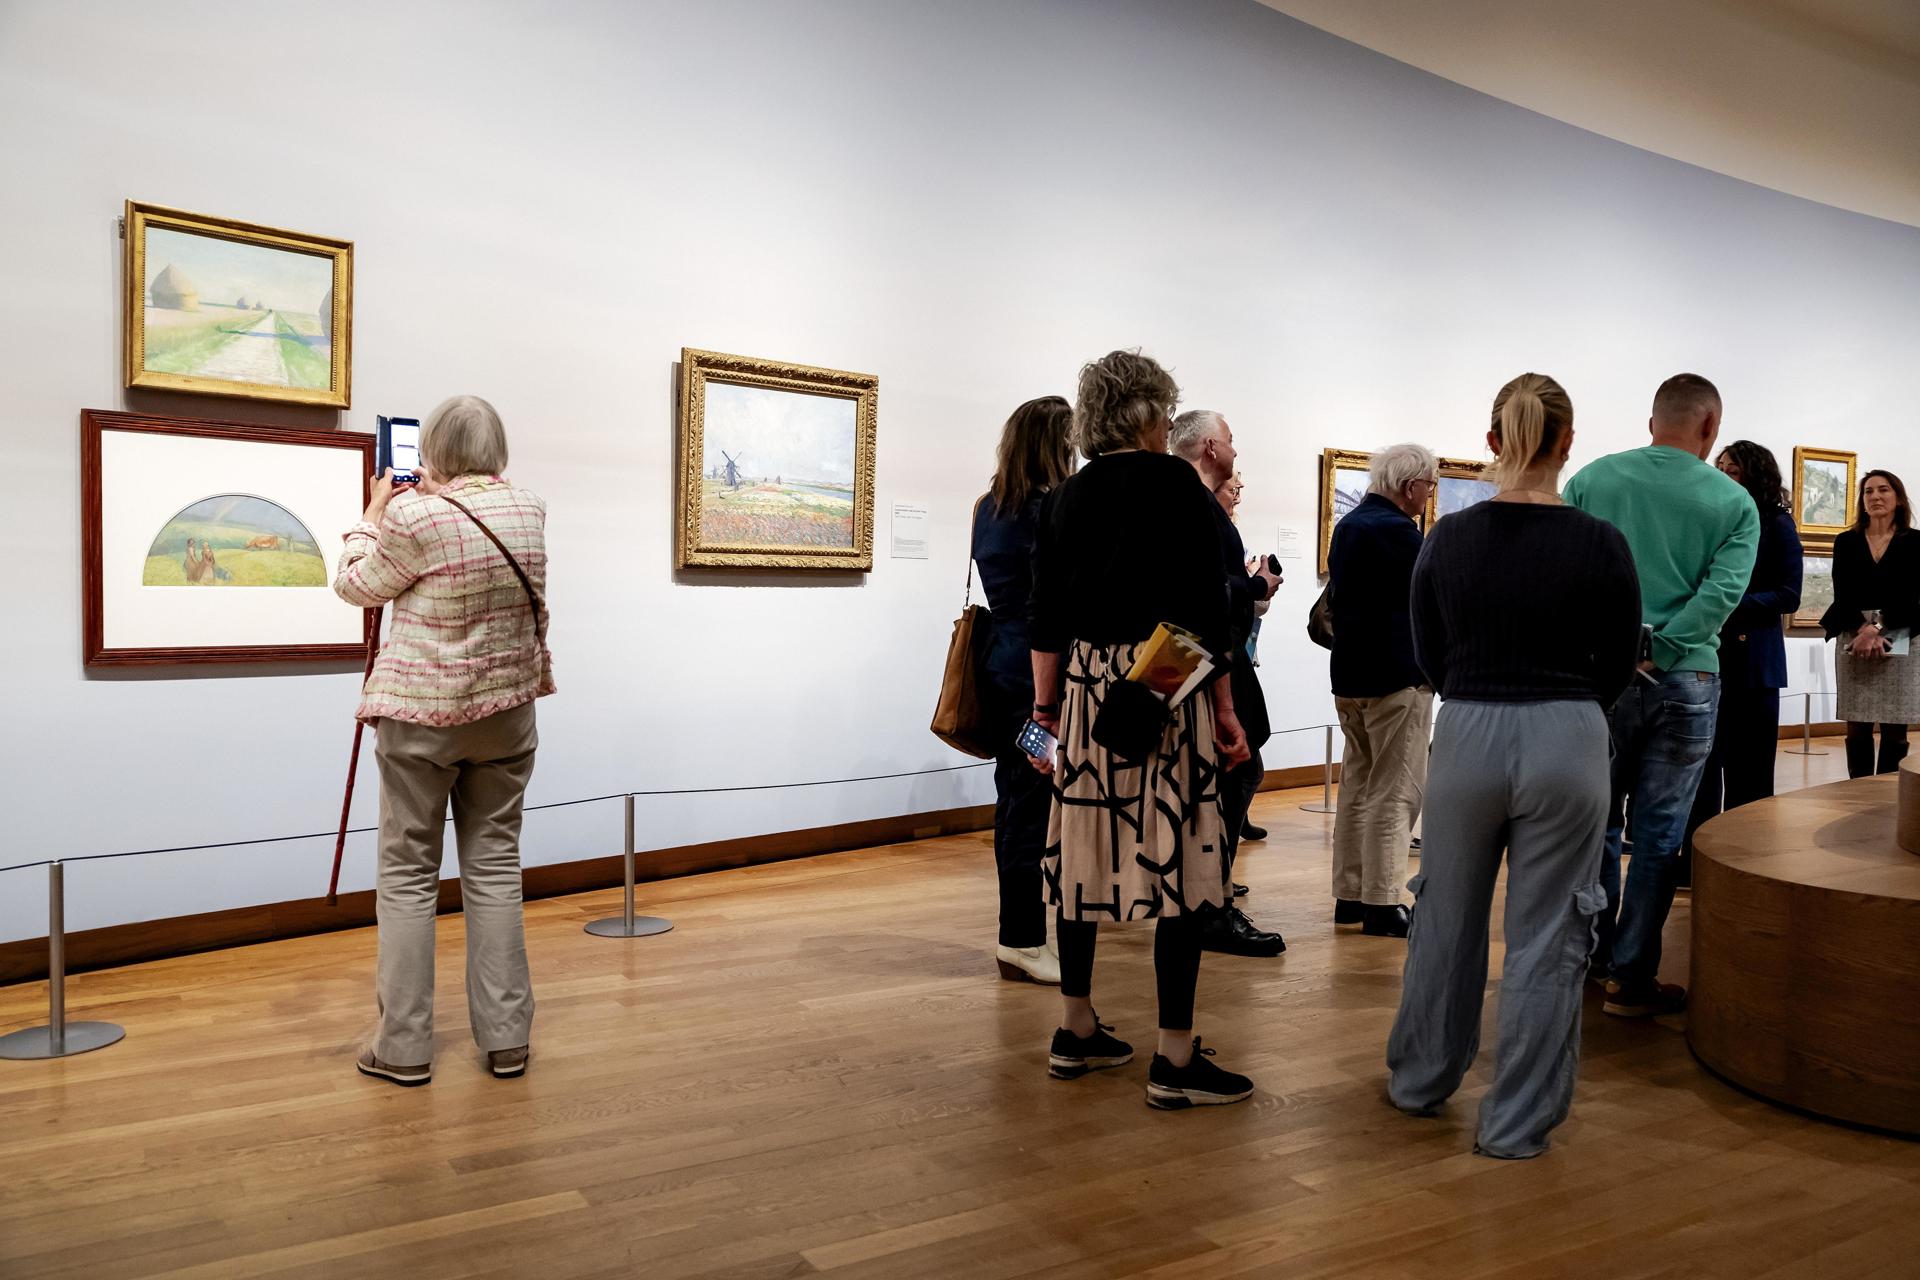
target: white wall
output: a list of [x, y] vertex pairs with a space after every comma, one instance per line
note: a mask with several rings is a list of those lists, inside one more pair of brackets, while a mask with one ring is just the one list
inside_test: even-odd
[[[1729, 427], [1786, 453], [1796, 442], [1858, 448], [1866, 460], [1915, 470], [1911, 369], [1920, 341], [1920, 232], [1793, 199], [1605, 141], [1368, 53], [1246, 0], [950, 3], [842, 0], [808, 5], [334, 5], [321, 20], [268, 6], [16, 3], [0, 7], [0, 198], [14, 304], [0, 311], [6, 454], [11, 463], [4, 861], [323, 830], [335, 819], [357, 671], [85, 672], [79, 660], [78, 411], [119, 405], [117, 212], [125, 196], [354, 239], [357, 250], [353, 429], [464, 390], [487, 394], [508, 418], [516, 478], [548, 496], [558, 696], [544, 702], [534, 803], [636, 788], [786, 781], [959, 764], [925, 729], [964, 572], [965, 520], [1007, 410], [1030, 395], [1070, 391], [1080, 361], [1137, 343], [1174, 365], [1191, 403], [1228, 412], [1243, 443], [1249, 541], [1314, 520], [1317, 451], [1414, 437], [1474, 457], [1493, 390], [1516, 371], [1543, 368], [1564, 380], [1579, 406], [1582, 456], [1639, 443], [1652, 386], [1682, 367], [1709, 373], [1726, 391]], [[675, 579], [670, 567], [671, 367], [683, 343], [879, 373], [879, 560], [866, 581]], [[82, 927], [319, 894], [330, 840], [73, 867], [70, 924]], [[641, 804], [642, 845], [659, 846], [984, 801], [991, 783], [981, 774]], [[1329, 715], [1324, 656], [1300, 632], [1315, 584], [1298, 574], [1266, 629], [1263, 673], [1278, 726], [1319, 724]], [[531, 816], [529, 862], [615, 852], [617, 805]], [[887, 559], [887, 510], [896, 499], [933, 506], [933, 559]], [[0, 938], [43, 929], [38, 874], [0, 876]], [[147, 394], [134, 407], [303, 423], [316, 415]], [[1296, 735], [1268, 753], [1274, 766], [1318, 759], [1317, 735]], [[346, 888], [370, 884], [371, 841], [351, 845]], [[182, 755], [212, 764], [177, 786]]]

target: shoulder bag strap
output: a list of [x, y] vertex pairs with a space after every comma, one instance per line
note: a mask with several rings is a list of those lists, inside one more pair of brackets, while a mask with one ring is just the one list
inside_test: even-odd
[[543, 603], [522, 566], [500, 538], [467, 506], [443, 492], [436, 495], [446, 501], [467, 516], [498, 549], [514, 572], [527, 596], [534, 615], [537, 642], [544, 646], [546, 633], [546, 612]]

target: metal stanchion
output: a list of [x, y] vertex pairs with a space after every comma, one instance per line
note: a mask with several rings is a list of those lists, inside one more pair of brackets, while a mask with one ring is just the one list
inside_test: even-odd
[[1811, 709], [1812, 691], [1804, 694], [1804, 706], [1802, 744], [1798, 747], [1785, 749], [1786, 753], [1807, 756], [1824, 756], [1829, 754], [1825, 749], [1813, 749], [1811, 737]]
[[0, 1036], [0, 1059], [35, 1060], [67, 1057], [103, 1048], [122, 1040], [125, 1028], [113, 1023], [89, 1021], [67, 1022], [65, 1004], [64, 867], [57, 860], [49, 865], [49, 1024]]
[[1334, 800], [1332, 775], [1333, 763], [1333, 726], [1328, 724], [1325, 728], [1325, 746], [1323, 768], [1323, 794], [1320, 802], [1303, 804], [1301, 808], [1304, 812], [1319, 813], [1333, 813], [1338, 810]]
[[625, 835], [623, 861], [624, 907], [622, 916], [593, 921], [585, 926], [585, 931], [596, 936], [626, 938], [650, 936], [666, 932], [674, 928], [670, 921], [657, 917], [635, 915], [635, 797], [630, 793], [624, 796]]

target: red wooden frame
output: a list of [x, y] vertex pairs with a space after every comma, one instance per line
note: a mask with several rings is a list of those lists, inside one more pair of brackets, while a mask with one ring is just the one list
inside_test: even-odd
[[[367, 633], [359, 643], [131, 648], [108, 648], [104, 640], [101, 443], [102, 432], [109, 430], [357, 450], [362, 456], [361, 476], [371, 477], [375, 463], [375, 437], [365, 433], [282, 427], [147, 414], [83, 410], [81, 424], [81, 495], [84, 665], [90, 666], [149, 666], [202, 663], [268, 663], [326, 661], [366, 661], [375, 613], [367, 611]], [[361, 501], [368, 499], [367, 480], [362, 481]]]

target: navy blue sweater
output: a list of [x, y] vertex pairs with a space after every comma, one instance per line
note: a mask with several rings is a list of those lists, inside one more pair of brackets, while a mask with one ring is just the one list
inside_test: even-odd
[[1418, 525], [1386, 497], [1372, 493], [1335, 526], [1328, 554], [1335, 641], [1331, 657], [1331, 685], [1334, 696], [1351, 698], [1382, 697], [1425, 682], [1414, 656], [1410, 600], [1412, 574], [1424, 542]]

